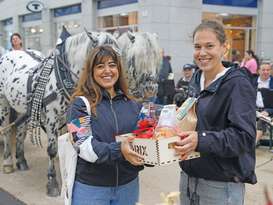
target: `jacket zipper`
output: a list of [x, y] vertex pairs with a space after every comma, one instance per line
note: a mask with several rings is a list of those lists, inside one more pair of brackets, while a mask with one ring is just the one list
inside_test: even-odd
[[[110, 104], [111, 110], [113, 114], [115, 123], [116, 133], [117, 134], [118, 134], [119, 128], [116, 114], [113, 108], [113, 102], [111, 98], [110, 99]], [[115, 164], [116, 168], [116, 189], [117, 189], [119, 182], [118, 178], [119, 176], [119, 170], [118, 163]]]

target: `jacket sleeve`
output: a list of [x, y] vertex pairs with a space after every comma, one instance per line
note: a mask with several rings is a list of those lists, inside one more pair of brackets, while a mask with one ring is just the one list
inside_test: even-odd
[[[79, 156], [89, 156], [87, 160], [86, 157], [81, 157], [87, 161], [94, 163], [112, 163], [113, 161], [120, 160], [122, 159], [121, 148], [121, 143], [119, 142], [108, 143], [99, 141], [92, 136], [92, 131], [88, 133], [88, 136], [83, 136], [88, 139], [81, 145], [79, 145], [85, 148], [80, 148], [80, 151]], [[86, 108], [83, 101], [79, 98], [76, 98], [74, 102], [73, 102], [68, 110], [67, 119], [67, 123], [69, 132], [73, 134], [73, 138], [78, 138], [82, 137], [83, 134], [81, 129], [74, 128], [70, 126], [71, 122], [79, 121], [81, 122], [83, 118], [87, 117], [88, 115]], [[91, 127], [91, 122], [89, 122], [89, 126]]]
[[197, 151], [205, 153], [211, 153], [221, 157], [235, 157], [247, 152], [251, 152], [255, 151], [256, 125], [255, 101], [256, 97], [254, 88], [246, 78], [242, 78], [237, 80], [230, 94], [229, 109], [226, 117], [228, 125], [227, 128], [220, 131], [203, 131], [198, 133], [198, 142]]

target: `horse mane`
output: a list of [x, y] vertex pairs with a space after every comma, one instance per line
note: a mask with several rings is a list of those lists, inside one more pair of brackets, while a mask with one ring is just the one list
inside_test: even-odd
[[127, 33], [123, 33], [118, 39], [119, 45], [122, 51], [122, 54], [124, 66], [127, 71], [129, 84], [129, 89], [134, 90], [139, 90], [140, 87], [142, 87], [142, 92], [150, 91], [155, 92], [156, 83], [158, 76], [161, 61], [160, 48], [157, 38], [154, 34], [146, 32], [133, 33], [134, 37], [134, 43], [130, 40]]
[[70, 65], [71, 70], [80, 70], [83, 66], [86, 57], [89, 51], [90, 52], [91, 51], [93, 47], [102, 45], [106, 44], [113, 45], [113, 49], [118, 49], [118, 45], [116, 40], [115, 39], [111, 34], [104, 32], [90, 32], [89, 35], [92, 35], [92, 41], [90, 38], [87, 34], [86, 32], [83, 32], [78, 34], [68, 37], [65, 42], [65, 48], [68, 61]]
[[128, 67], [131, 65], [127, 65], [129, 71], [129, 73], [131, 69], [134, 69], [135, 76], [140, 76], [144, 73], [148, 73], [154, 77], [157, 77], [157, 75], [159, 71], [161, 59], [160, 54], [160, 48], [155, 35], [151, 33], [144, 32], [140, 33], [134, 33], [135, 37], [135, 41], [133, 44], [128, 37], [127, 33], [122, 34], [118, 40], [126, 62], [130, 62], [134, 57], [134, 61], [135, 67]]
[[65, 48], [66, 54], [71, 70], [78, 70], [83, 67], [83, 66], [85, 59], [83, 56], [86, 56], [91, 48], [92, 47], [90, 38], [89, 38], [85, 32], [84, 32], [68, 37], [65, 42]]

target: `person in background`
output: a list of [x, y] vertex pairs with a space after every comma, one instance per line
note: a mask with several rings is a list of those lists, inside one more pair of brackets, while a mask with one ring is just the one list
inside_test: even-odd
[[[225, 32], [222, 24], [211, 20], [205, 20], [194, 29], [193, 38], [194, 51], [193, 56], [199, 69], [194, 75], [189, 86], [189, 96], [198, 97], [196, 105], [197, 123], [196, 131], [180, 132], [181, 140], [177, 142], [175, 147], [176, 151], [181, 157], [182, 161], [180, 162], [181, 172], [180, 190], [181, 194], [181, 205], [224, 205], [228, 204], [237, 205], [244, 205], [245, 183], [255, 184], [257, 181], [255, 173], [255, 146], [256, 124], [256, 112], [255, 103], [256, 93], [254, 87], [246, 76], [236, 67], [224, 67], [221, 61], [227, 49], [226, 38]], [[200, 152], [200, 157], [195, 159], [185, 160], [192, 151]]]
[[[12, 51], [19, 50], [23, 50], [22, 38], [20, 34], [18, 33], [13, 33], [10, 38], [10, 42], [12, 46], [13, 47], [9, 50]], [[10, 122], [14, 122], [16, 120], [17, 116], [17, 115], [16, 111], [12, 108], [10, 108]]]
[[170, 63], [171, 57], [169, 56], [165, 56], [164, 53], [163, 49], [161, 50], [162, 60], [161, 67], [159, 73], [158, 86], [158, 90], [156, 103], [164, 105], [172, 103], [174, 92], [175, 94], [175, 87], [173, 77], [172, 78], [172, 79], [169, 78], [172, 73], [172, 68]]
[[[85, 65], [78, 84], [72, 97], [72, 102], [67, 113], [68, 130], [73, 136], [77, 144], [81, 143], [86, 137], [91, 136], [90, 149], [91, 163], [79, 157], [78, 157], [75, 180], [73, 188], [72, 205], [126, 205], [138, 203], [139, 191], [139, 187], [138, 172], [143, 169], [143, 160], [142, 156], [133, 151], [129, 143], [133, 138], [128, 138], [121, 142], [115, 142], [115, 136], [131, 132], [136, 128], [138, 117], [141, 107], [137, 102], [129, 98], [128, 94], [126, 78], [124, 74], [120, 57], [110, 46], [98, 46], [87, 56]], [[77, 96], [85, 96], [89, 101], [92, 113], [91, 120], [88, 116], [84, 102]], [[75, 126], [81, 127], [75, 131]], [[87, 127], [87, 132], [83, 131]]]
[[245, 53], [244, 59], [242, 61], [240, 67], [244, 67], [248, 69], [252, 74], [256, 74], [257, 72], [258, 67], [259, 69], [259, 60], [257, 56], [255, 55], [254, 51], [250, 50], [247, 50]]
[[18, 33], [13, 33], [10, 38], [10, 42], [12, 46], [12, 49], [10, 50], [23, 50], [22, 38], [20, 34]]
[[183, 86], [188, 86], [189, 83], [192, 77], [196, 67], [194, 64], [186, 64], [183, 66], [182, 73], [182, 77], [181, 77], [176, 85], [176, 89], [179, 89], [185, 87]]
[[182, 76], [177, 83], [175, 88], [176, 94], [174, 95], [173, 102], [178, 106], [176, 107], [180, 107], [185, 100], [187, 99], [188, 91], [188, 86], [191, 79], [195, 70], [196, 66], [193, 64], [185, 64], [182, 69]]
[[[256, 81], [257, 95], [256, 101], [256, 105], [259, 111], [261, 111], [261, 114], [265, 116], [269, 116], [272, 117], [273, 113], [273, 109], [271, 108], [265, 108], [263, 102], [262, 96], [260, 91], [259, 90], [259, 89], [264, 88], [273, 90], [273, 78], [270, 74], [272, 68], [271, 67], [270, 63], [262, 63], [259, 70], [258, 69], [259, 75], [259, 76]], [[261, 138], [265, 132], [266, 130], [266, 124], [262, 120], [258, 120], [257, 123], [256, 143], [258, 143]]]

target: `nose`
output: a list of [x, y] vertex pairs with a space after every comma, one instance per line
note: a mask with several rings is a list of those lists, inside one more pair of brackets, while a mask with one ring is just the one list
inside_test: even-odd
[[206, 54], [206, 50], [205, 47], [201, 47], [199, 53], [201, 55], [205, 55]]
[[111, 71], [111, 67], [110, 66], [106, 64], [104, 67], [104, 72], [110, 72]]

